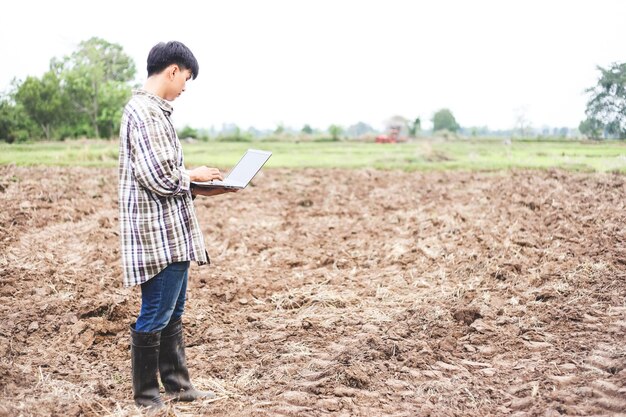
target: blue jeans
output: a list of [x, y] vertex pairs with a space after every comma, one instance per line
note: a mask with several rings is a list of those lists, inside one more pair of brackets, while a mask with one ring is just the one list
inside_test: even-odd
[[174, 322], [182, 317], [184, 309], [185, 300], [188, 277], [189, 261], [172, 263], [155, 276], [141, 285], [142, 297], [141, 310], [136, 322], [135, 329], [138, 332], [158, 332], [167, 326], [170, 321]]

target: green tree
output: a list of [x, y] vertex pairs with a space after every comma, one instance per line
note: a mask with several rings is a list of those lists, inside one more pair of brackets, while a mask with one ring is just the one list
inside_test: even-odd
[[18, 87], [15, 96], [16, 102], [21, 105], [30, 118], [40, 126], [47, 141], [51, 139], [53, 129], [58, 126], [63, 119], [64, 115], [64, 101], [59, 80], [54, 72], [48, 71], [40, 79], [31, 76], [26, 78]]
[[364, 135], [369, 134], [375, 133], [375, 129], [371, 126], [364, 122], [360, 121], [355, 124], [351, 125], [346, 128], [345, 132], [343, 132], [346, 136], [354, 138], [358, 138]]
[[582, 123], [579, 129], [582, 133], [590, 134], [594, 137], [599, 137], [599, 132], [602, 130], [608, 135], [621, 138], [626, 138], [626, 63], [612, 63], [608, 69], [597, 67], [601, 74], [597, 85], [586, 90], [591, 96], [587, 104], [586, 112], [587, 120]]
[[580, 122], [578, 129], [579, 129], [580, 133], [590, 138], [594, 138], [596, 139], [601, 137], [603, 129], [602, 123], [598, 120], [594, 118], [588, 118]]
[[329, 126], [328, 131], [333, 141], [338, 141], [341, 134], [343, 133], [343, 130], [340, 126], [333, 124]]
[[100, 94], [100, 104], [99, 102], [100, 111], [97, 117], [97, 121], [98, 131], [101, 137], [113, 137], [119, 134], [121, 119], [124, 106], [130, 97], [130, 89], [127, 84], [119, 82], [106, 82], [102, 87]]
[[51, 63], [51, 68], [58, 71], [62, 80], [64, 89], [71, 104], [76, 111], [87, 118], [96, 137], [101, 137], [101, 134], [112, 135], [119, 127], [119, 121], [124, 104], [130, 96], [130, 82], [134, 78], [136, 71], [134, 62], [123, 50], [120, 45], [110, 43], [102, 39], [94, 37], [86, 41], [81, 42], [77, 51], [59, 61], [54, 58]]
[[307, 134], [309, 135], [313, 133], [313, 130], [309, 124], [305, 124], [301, 130], [302, 133]]
[[182, 129], [178, 133], [179, 138], [183, 139], [190, 138], [198, 139], [199, 135], [198, 131], [187, 125]]
[[24, 110], [22, 106], [14, 101], [11, 94], [0, 95], [0, 140], [10, 143], [24, 141], [30, 138], [36, 127], [34, 125], [28, 114]]
[[279, 123], [275, 129], [274, 132], [274, 134], [279, 135], [283, 134], [285, 131], [285, 126], [281, 123]]
[[13, 132], [15, 129], [16, 122], [15, 111], [15, 105], [11, 103], [7, 98], [1, 97], [0, 100], [0, 140], [2, 140], [10, 143], [14, 141]]
[[409, 136], [414, 137], [418, 136], [417, 135], [421, 130], [421, 120], [418, 116], [413, 122], [413, 123], [409, 125]]
[[446, 130], [452, 132], [456, 132], [460, 127], [452, 113], [449, 109], [444, 108], [438, 111], [434, 114], [432, 119], [433, 125], [433, 131]]

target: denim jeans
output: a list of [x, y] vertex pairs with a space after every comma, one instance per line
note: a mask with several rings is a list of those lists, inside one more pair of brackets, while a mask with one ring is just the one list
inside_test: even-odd
[[169, 265], [158, 274], [146, 282], [141, 284], [142, 298], [141, 310], [136, 322], [135, 329], [138, 332], [158, 332], [167, 326], [170, 321], [174, 322], [182, 316], [184, 309], [185, 300], [188, 277], [189, 261], [183, 262], [176, 262]]

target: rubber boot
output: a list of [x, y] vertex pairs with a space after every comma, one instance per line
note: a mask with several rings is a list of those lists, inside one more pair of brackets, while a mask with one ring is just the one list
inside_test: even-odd
[[164, 404], [160, 397], [158, 379], [158, 367], [160, 340], [160, 332], [149, 333], [135, 332], [135, 324], [131, 324], [131, 358], [132, 370], [133, 392], [134, 401], [138, 406], [147, 407], [153, 409], [162, 408]]
[[170, 323], [161, 331], [159, 362], [159, 369], [162, 383], [168, 396], [171, 396], [173, 400], [184, 401], [192, 401], [198, 399], [210, 399], [215, 398], [215, 393], [208, 391], [200, 391], [195, 389], [191, 384], [186, 362], [183, 334], [182, 319]]

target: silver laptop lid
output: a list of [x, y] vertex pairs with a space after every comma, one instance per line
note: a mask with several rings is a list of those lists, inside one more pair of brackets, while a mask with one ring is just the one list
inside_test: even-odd
[[239, 185], [245, 187], [248, 183], [259, 171], [270, 157], [273, 153], [267, 151], [252, 149], [248, 149], [237, 164], [228, 174], [224, 181], [224, 183]]

